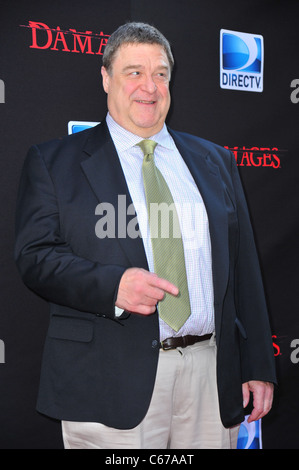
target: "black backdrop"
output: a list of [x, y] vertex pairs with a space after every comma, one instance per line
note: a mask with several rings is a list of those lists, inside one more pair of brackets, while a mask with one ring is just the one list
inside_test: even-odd
[[[32, 1], [1, 0], [0, 57], [0, 94], [1, 135], [0, 144], [1, 237], [0, 268], [1, 295], [0, 310], [0, 449], [61, 449], [62, 445], [59, 423], [37, 414], [35, 406], [43, 344], [48, 322], [48, 305], [24, 287], [15, 268], [13, 257], [15, 200], [22, 163], [30, 145], [67, 134], [69, 121], [101, 121], [106, 114], [106, 96], [102, 90], [100, 73], [101, 53], [106, 37], [121, 24], [129, 20], [138, 20], [154, 23], [171, 41], [177, 65], [172, 85], [173, 102], [167, 123], [173, 128], [193, 133], [234, 150], [248, 201], [260, 256], [270, 314], [279, 383], [272, 412], [262, 423], [263, 447], [269, 449], [299, 448], [298, 414], [299, 370], [298, 265], [299, 204], [298, 189], [299, 154], [298, 133], [299, 94], [296, 90], [296, 81], [299, 77], [298, 47], [299, 37], [298, 26], [299, 6], [297, 1], [255, 0], [251, 1], [191, 0], [96, 0]], [[264, 87], [262, 93], [220, 89], [219, 40], [221, 29], [260, 34], [264, 39]], [[72, 29], [91, 37], [82, 53], [78, 40], [75, 53]], [[32, 28], [33, 22], [42, 23], [49, 28], [48, 32]]]

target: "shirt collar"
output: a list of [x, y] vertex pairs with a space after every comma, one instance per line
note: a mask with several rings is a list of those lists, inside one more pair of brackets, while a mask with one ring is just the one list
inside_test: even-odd
[[[143, 138], [134, 134], [129, 131], [125, 129], [116, 122], [108, 112], [106, 119], [108, 128], [117, 150], [119, 152], [125, 151], [133, 147], [139, 143]], [[169, 149], [173, 149], [174, 145], [173, 141], [167, 129], [167, 127], [164, 123], [164, 125], [160, 132], [150, 137], [150, 139], [155, 141], [157, 144]]]

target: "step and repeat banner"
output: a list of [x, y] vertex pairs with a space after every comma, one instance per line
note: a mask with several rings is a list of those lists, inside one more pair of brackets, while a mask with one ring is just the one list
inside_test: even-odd
[[121, 24], [130, 20], [149, 22], [159, 28], [171, 42], [176, 64], [171, 86], [172, 102], [168, 123], [172, 128], [192, 133], [231, 149], [236, 159], [249, 206], [262, 268], [273, 336], [273, 346], [279, 382], [272, 411], [266, 418], [252, 425], [245, 421], [240, 428], [238, 448], [282, 449], [299, 448], [299, 309], [299, 247], [299, 140], [298, 136], [299, 96], [298, 25], [299, 1], [242, 1], [142, 0], [96, 0], [30, 1], [2, 0], [0, 20], [0, 114], [1, 118], [0, 161], [1, 194], [0, 311], [0, 449], [62, 449], [60, 423], [40, 415], [35, 410], [42, 351], [49, 318], [47, 304], [26, 288], [20, 279], [13, 260], [15, 201], [21, 169], [27, 150], [31, 145], [81, 130], [103, 120], [106, 114], [106, 96], [102, 89], [100, 69], [102, 64], [102, 55], [109, 35]]

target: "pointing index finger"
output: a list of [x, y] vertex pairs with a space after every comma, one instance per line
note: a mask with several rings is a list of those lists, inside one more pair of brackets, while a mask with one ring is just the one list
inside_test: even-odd
[[166, 279], [158, 277], [155, 273], [152, 277], [152, 285], [163, 290], [164, 291], [172, 295], [177, 296], [179, 292], [179, 291], [178, 287]]

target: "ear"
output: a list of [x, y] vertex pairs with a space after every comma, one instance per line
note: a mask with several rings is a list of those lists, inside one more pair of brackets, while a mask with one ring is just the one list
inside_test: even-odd
[[110, 78], [108, 73], [105, 67], [103, 65], [101, 68], [102, 80], [103, 88], [106, 93], [108, 93], [109, 87], [109, 80]]

